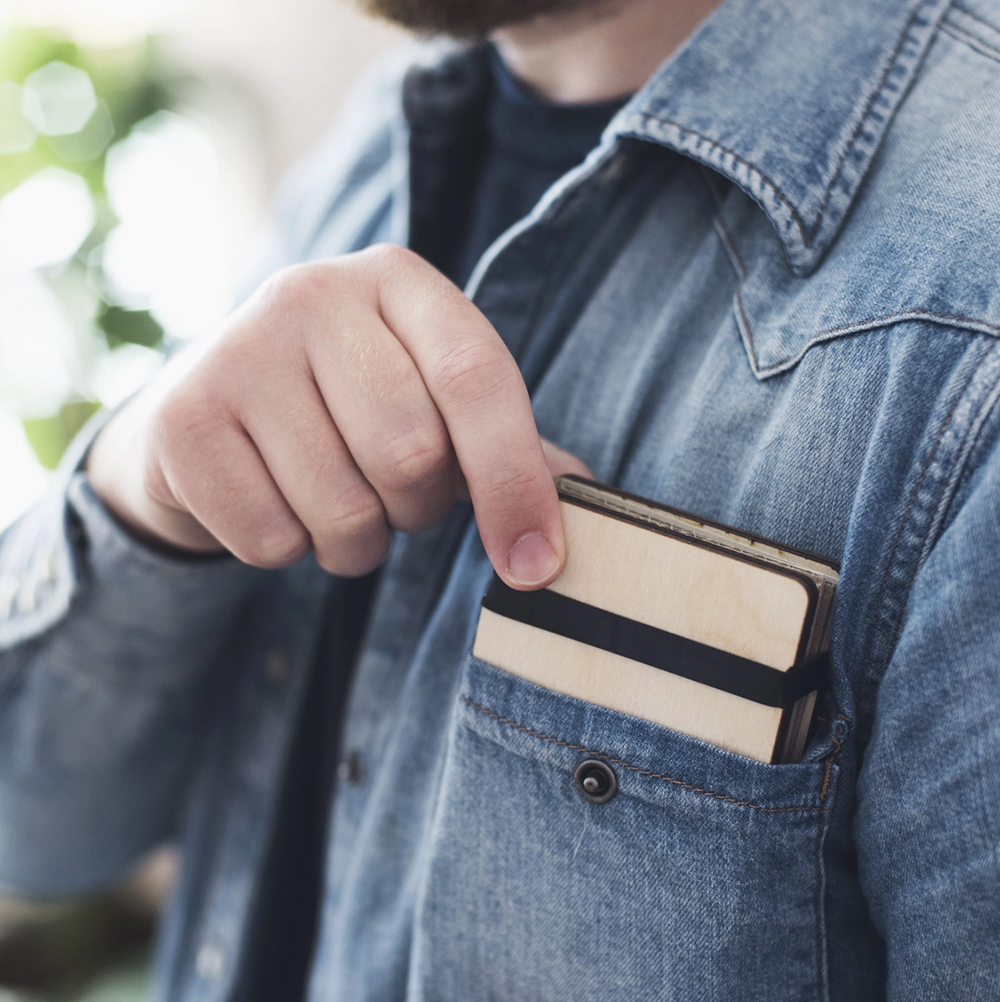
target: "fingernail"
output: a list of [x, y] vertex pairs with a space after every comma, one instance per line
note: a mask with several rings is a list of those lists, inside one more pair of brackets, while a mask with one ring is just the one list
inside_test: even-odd
[[514, 583], [526, 586], [537, 585], [551, 578], [558, 568], [558, 558], [552, 546], [541, 532], [532, 532], [524, 536], [515, 543], [508, 556], [508, 573], [510, 580]]

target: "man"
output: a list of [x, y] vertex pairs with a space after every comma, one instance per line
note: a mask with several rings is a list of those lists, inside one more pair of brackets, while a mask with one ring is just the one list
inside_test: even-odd
[[[271, 276], [224, 328], [169, 369], [70, 458], [60, 487], [3, 537], [0, 564], [9, 599], [0, 611], [0, 880], [28, 891], [58, 894], [107, 882], [158, 840], [180, 838], [185, 866], [161, 941], [159, 979], [163, 998], [361, 1000], [1000, 999], [1000, 645], [998, 192], [1000, 149], [1000, 8], [994, 0], [802, 0], [619, 0], [378, 1], [376, 9], [411, 26], [494, 42], [429, 48], [410, 70], [377, 81], [335, 140], [292, 185]], [[513, 588], [534, 589], [556, 578], [566, 552], [550, 473], [589, 469], [598, 479], [842, 562], [829, 675], [816, 729], [800, 764], [759, 764], [636, 718], [548, 692], [468, 656], [480, 599], [493, 567]], [[598, 805], [576, 793], [573, 771], [589, 755], [614, 768], [618, 795]]]

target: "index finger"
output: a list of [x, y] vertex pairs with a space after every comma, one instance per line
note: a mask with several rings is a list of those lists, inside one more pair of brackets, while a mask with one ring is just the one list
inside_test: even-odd
[[365, 253], [383, 255], [377, 270], [378, 307], [384, 321], [412, 358], [443, 419], [470, 492], [482, 541], [495, 570], [512, 587], [524, 590], [546, 586], [560, 573], [565, 560], [565, 544], [557, 492], [545, 458], [527, 390], [516, 363], [491, 323], [450, 281], [413, 253], [397, 248]]

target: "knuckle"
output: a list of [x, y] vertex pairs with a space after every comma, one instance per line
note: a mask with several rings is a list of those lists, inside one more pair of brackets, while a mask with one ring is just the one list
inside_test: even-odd
[[346, 257], [289, 267], [271, 278], [252, 322], [240, 332], [241, 340], [260, 343], [267, 366], [288, 365], [293, 358], [311, 357], [310, 352], [333, 337], [351, 342], [365, 326], [357, 322], [372, 311], [374, 282]]
[[358, 256], [378, 271], [393, 271], [411, 266], [417, 256], [411, 251], [397, 244], [385, 243], [377, 243], [362, 251]]
[[389, 549], [389, 531], [384, 510], [379, 500], [369, 488], [352, 490], [335, 504], [330, 519], [321, 536], [314, 541], [317, 561], [323, 569], [332, 574], [355, 576], [366, 573], [381, 563]]
[[367, 542], [363, 547], [331, 546], [316, 550], [317, 561], [323, 570], [331, 574], [344, 577], [357, 577], [368, 573], [380, 565], [388, 554], [390, 542], [389, 533], [385, 532], [378, 538]]
[[409, 492], [434, 482], [444, 474], [450, 465], [452, 454], [450, 441], [443, 427], [424, 426], [389, 440], [383, 448], [380, 466], [380, 480], [388, 490], [395, 492]]
[[282, 351], [281, 328], [274, 324], [249, 323], [228, 331], [213, 347], [199, 375], [210, 393], [238, 396], [245, 387], [273, 368], [275, 350]]
[[365, 288], [379, 298], [393, 289], [397, 291], [407, 288], [407, 283], [419, 273], [425, 280], [429, 272], [434, 272], [433, 268], [417, 254], [406, 248], [395, 244], [378, 243], [348, 257], [354, 262], [358, 276]]
[[452, 347], [434, 364], [431, 377], [437, 391], [461, 404], [472, 404], [492, 397], [504, 386], [509, 377], [508, 367], [504, 365], [505, 358], [495, 347], [482, 340], [468, 340]]
[[250, 534], [247, 542], [234, 552], [244, 562], [264, 569], [275, 569], [288, 566], [305, 556], [311, 548], [311, 541], [304, 529], [290, 524], [278, 527], [272, 527], [267, 531]]
[[[349, 290], [347, 270], [340, 261], [322, 261], [289, 266], [271, 276], [261, 287], [249, 312], [245, 314], [238, 330], [236, 340], [240, 351], [246, 350], [246, 344], [261, 341], [268, 358], [272, 360], [276, 348], [282, 357], [289, 342], [301, 341], [317, 326], [325, 327], [334, 321], [340, 304]], [[323, 324], [317, 325], [317, 318], [322, 318]]]
[[348, 492], [340, 497], [333, 505], [329, 523], [324, 532], [324, 538], [337, 540], [352, 539], [363, 539], [385, 531], [386, 523], [384, 510], [375, 493], [366, 487]]
[[141, 487], [144, 495], [149, 498], [160, 503], [173, 506], [177, 503], [161, 462], [151, 450], [146, 456], [141, 473]]
[[264, 288], [264, 298], [271, 311], [281, 316], [304, 308], [308, 309], [329, 295], [330, 279], [329, 271], [312, 264], [288, 266], [267, 279]]
[[477, 500], [481, 503], [486, 503], [493, 510], [507, 511], [511, 514], [531, 511], [526, 505], [538, 498], [541, 490], [551, 485], [551, 480], [547, 477], [543, 480], [536, 470], [522, 467], [494, 471], [490, 479], [485, 482], [478, 482], [476, 490]]
[[150, 430], [152, 440], [156, 448], [169, 456], [185, 450], [193, 439], [203, 436], [205, 428], [219, 420], [217, 408], [214, 402], [201, 393], [188, 389], [176, 389], [165, 397], [153, 417]]

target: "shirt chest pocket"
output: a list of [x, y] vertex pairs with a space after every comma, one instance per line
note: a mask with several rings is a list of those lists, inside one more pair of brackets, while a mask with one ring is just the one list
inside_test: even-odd
[[517, 1000], [702, 999], [810, 999], [822, 997], [822, 845], [836, 788], [835, 735], [796, 765], [769, 765], [743, 758], [641, 719], [564, 696], [472, 657], [464, 667], [421, 890], [414, 971], [420, 998]]

